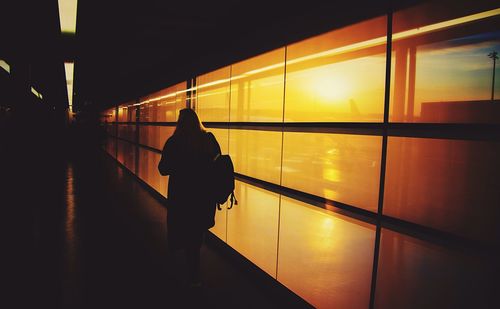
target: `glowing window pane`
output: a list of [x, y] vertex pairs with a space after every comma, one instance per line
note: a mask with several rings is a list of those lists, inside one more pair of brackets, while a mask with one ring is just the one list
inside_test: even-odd
[[[394, 15], [393, 60], [391, 79], [391, 97], [390, 120], [396, 122], [455, 123], [500, 123], [500, 87], [493, 85], [493, 73], [494, 61], [490, 53], [500, 51], [500, 9], [478, 13], [473, 6], [464, 6], [457, 4], [447, 5], [445, 11], [437, 4], [429, 4], [399, 12]], [[496, 65], [496, 75], [500, 74], [500, 68]], [[436, 15], [427, 13], [430, 11], [440, 12]], [[409, 14], [413, 17], [408, 19]]]
[[134, 103], [135, 102], [132, 101], [122, 104], [118, 107], [118, 122], [135, 122], [136, 108], [137, 107], [133, 106]]
[[158, 126], [142, 125], [139, 129], [139, 143], [159, 150], [163, 149], [165, 143], [171, 136], [175, 130], [175, 127], [165, 126]]
[[100, 115], [100, 123], [104, 125], [104, 126], [108, 125], [113, 122], [114, 122], [114, 109], [109, 109], [102, 111]]
[[231, 88], [230, 121], [235, 122], [278, 122], [282, 121], [283, 105], [285, 48], [276, 50], [232, 65]]
[[118, 127], [118, 137], [125, 139], [129, 141], [135, 142], [136, 138], [136, 136], [135, 125], [129, 125], [119, 124]]
[[494, 308], [497, 301], [495, 291], [498, 291], [497, 277], [493, 275], [498, 263], [497, 259], [493, 261], [459, 251], [454, 251], [398, 233], [386, 229], [382, 229], [375, 300], [375, 308], [385, 309], [408, 308]]
[[187, 88], [187, 84], [188, 83], [185, 82], [175, 85], [176, 95], [176, 110], [175, 117], [174, 121], [177, 121], [179, 114], [180, 110], [186, 108], [187, 106], [187, 94], [186, 90]]
[[238, 200], [238, 204], [228, 211], [227, 240], [228, 244], [269, 274], [274, 277], [276, 276], [277, 247], [278, 231], [278, 221], [279, 195], [241, 182], [237, 181], [235, 191]]
[[282, 133], [278, 132], [249, 130], [230, 130], [229, 134], [230, 146], [229, 150], [234, 166], [236, 172], [242, 174], [270, 182], [279, 184], [280, 179], [281, 157], [281, 147]]
[[278, 271], [277, 279], [293, 291], [317, 308], [368, 308], [369, 303], [375, 235], [375, 227], [342, 215], [332, 213], [286, 197], [282, 197], [280, 216], [280, 229]]
[[215, 226], [209, 230], [211, 232], [225, 242], [227, 241], [226, 236], [226, 228], [227, 208], [228, 204], [226, 202], [225, 204], [221, 206], [222, 210], [217, 210], [215, 216]]
[[105, 148], [108, 154], [112, 156], [113, 158], [116, 157], [116, 139], [111, 137], [108, 137], [106, 140]]
[[228, 141], [229, 135], [229, 129], [215, 129], [211, 128], [207, 130], [213, 133], [218, 143], [221, 148], [221, 153], [224, 154], [228, 154], [229, 140]]
[[285, 132], [283, 150], [283, 170], [282, 182], [283, 186], [298, 190], [376, 212], [377, 210], [380, 173], [380, 163], [382, 138], [378, 136], [371, 136], [336, 134], [305, 133]]
[[164, 196], [167, 196], [168, 176], [161, 176], [158, 171], [158, 164], [161, 158], [161, 155], [143, 148], [139, 148], [139, 159], [138, 176], [145, 182], [153, 188], [158, 192]]
[[296, 122], [341, 122], [346, 121], [353, 122], [383, 122], [386, 56], [386, 30], [387, 18], [384, 16], [337, 30], [291, 45], [287, 49], [285, 121]]
[[144, 122], [173, 122], [177, 121], [178, 115], [180, 110], [186, 107], [185, 99], [186, 101], [186, 83], [185, 82], [169, 87], [140, 99], [140, 106], [139, 108], [140, 112], [139, 121]]
[[498, 176], [500, 172], [500, 143], [494, 142], [451, 140], [389, 137], [388, 145], [385, 192], [384, 199], [384, 214], [482, 241], [500, 241], [500, 228], [497, 222], [500, 218], [500, 192], [498, 188]]
[[121, 163], [131, 171], [134, 172], [135, 168], [135, 156], [136, 152], [135, 149], [135, 145], [132, 144], [128, 142], [117, 140], [117, 160]]
[[197, 77], [197, 98], [196, 109], [199, 117], [202, 122], [208, 121], [225, 122], [229, 121], [229, 108], [230, 88], [229, 90], [230, 67], [226, 67]]

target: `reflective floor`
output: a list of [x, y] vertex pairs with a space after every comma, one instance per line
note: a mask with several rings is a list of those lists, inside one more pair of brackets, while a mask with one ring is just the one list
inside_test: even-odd
[[183, 287], [185, 267], [181, 254], [168, 260], [165, 245], [165, 228], [166, 210], [152, 195], [102, 151], [88, 151], [83, 155], [51, 151], [44, 155], [44, 147], [51, 147], [35, 141], [28, 145], [17, 145], [18, 149], [10, 154], [4, 162], [9, 162], [2, 177], [7, 185], [1, 202], [7, 225], [3, 235], [9, 239], [2, 251], [5, 269], [2, 276], [9, 288], [5, 292], [10, 308], [214, 308], [267, 308], [284, 307], [283, 300], [275, 296], [270, 289], [261, 287], [242, 268], [226, 255], [212, 247], [204, 245], [202, 249], [202, 270], [204, 285], [203, 291], [194, 292]]

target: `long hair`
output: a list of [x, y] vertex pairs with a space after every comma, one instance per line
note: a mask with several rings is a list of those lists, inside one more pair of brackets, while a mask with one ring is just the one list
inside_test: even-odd
[[191, 138], [195, 138], [195, 139], [205, 133], [206, 131], [194, 110], [187, 108], [180, 110], [179, 118], [177, 124], [176, 128], [173, 134], [174, 136], [191, 139]]

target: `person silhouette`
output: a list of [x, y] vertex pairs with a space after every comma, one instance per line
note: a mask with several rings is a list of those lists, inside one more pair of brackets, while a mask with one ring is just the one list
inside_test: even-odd
[[169, 251], [184, 250], [185, 257], [188, 269], [188, 281], [190, 287], [201, 287], [200, 264], [200, 250], [204, 235], [208, 229], [215, 224], [214, 220], [216, 203], [212, 196], [209, 188], [210, 180], [210, 169], [211, 163], [216, 155], [221, 153], [220, 147], [213, 134], [205, 130], [194, 110], [187, 108], [181, 110], [175, 131], [171, 137], [166, 141], [158, 167], [160, 174], [164, 176], [169, 175], [167, 198], [167, 241]]

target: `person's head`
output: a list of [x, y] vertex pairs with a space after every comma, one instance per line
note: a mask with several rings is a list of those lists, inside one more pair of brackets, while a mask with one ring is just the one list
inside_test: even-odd
[[187, 108], [180, 110], [179, 117], [174, 135], [195, 135], [200, 133], [205, 132], [205, 128], [203, 126], [194, 110]]

